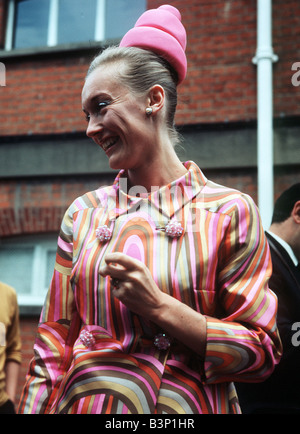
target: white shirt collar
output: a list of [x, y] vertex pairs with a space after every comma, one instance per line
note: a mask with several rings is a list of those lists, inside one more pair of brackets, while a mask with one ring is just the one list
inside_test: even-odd
[[281, 244], [281, 245], [287, 252], [295, 265], [296, 267], [298, 264], [298, 260], [295, 255], [290, 245], [279, 236], [273, 233], [272, 231], [268, 230], [267, 232]]

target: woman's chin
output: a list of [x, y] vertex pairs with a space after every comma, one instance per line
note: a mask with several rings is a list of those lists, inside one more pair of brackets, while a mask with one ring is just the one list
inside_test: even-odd
[[125, 165], [124, 166], [124, 161], [120, 159], [113, 155], [112, 154], [109, 158], [109, 165], [112, 170], [119, 170], [123, 169]]

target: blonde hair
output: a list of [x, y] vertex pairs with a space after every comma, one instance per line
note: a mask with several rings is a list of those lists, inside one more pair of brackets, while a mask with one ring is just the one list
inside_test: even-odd
[[121, 83], [129, 88], [133, 94], [140, 95], [146, 94], [153, 85], [157, 84], [161, 85], [164, 89], [166, 97], [166, 123], [172, 143], [175, 145], [181, 140], [175, 126], [175, 118], [177, 103], [177, 76], [176, 72], [165, 59], [150, 51], [134, 47], [123, 47], [113, 46], [107, 48], [98, 55], [91, 63], [87, 73], [87, 77], [96, 69], [103, 65], [113, 64], [118, 63], [122, 66], [119, 70], [119, 79]]

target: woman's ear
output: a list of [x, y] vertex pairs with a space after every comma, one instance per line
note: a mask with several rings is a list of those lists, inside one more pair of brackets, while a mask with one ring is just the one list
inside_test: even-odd
[[148, 97], [148, 107], [152, 109], [152, 115], [155, 115], [164, 107], [165, 103], [165, 92], [163, 87], [157, 84], [157, 85], [152, 86], [152, 87], [149, 92]]

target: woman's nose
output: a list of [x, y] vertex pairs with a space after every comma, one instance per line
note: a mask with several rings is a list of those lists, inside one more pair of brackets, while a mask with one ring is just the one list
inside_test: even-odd
[[98, 121], [92, 117], [90, 117], [88, 125], [86, 130], [86, 134], [89, 138], [93, 138], [102, 131], [103, 127], [99, 121], [98, 119]]

